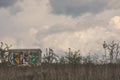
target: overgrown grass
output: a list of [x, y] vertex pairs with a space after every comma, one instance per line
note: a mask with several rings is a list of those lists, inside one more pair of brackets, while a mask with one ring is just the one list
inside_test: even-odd
[[120, 65], [118, 64], [107, 64], [102, 65], [86, 64], [75, 64], [77, 65], [73, 64], [42, 64], [41, 66], [31, 67], [25, 67], [9, 66], [1, 64], [0, 67], [0, 80], [120, 80]]

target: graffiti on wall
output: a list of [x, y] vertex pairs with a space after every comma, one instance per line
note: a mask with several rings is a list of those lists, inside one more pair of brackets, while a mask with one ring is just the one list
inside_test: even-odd
[[34, 52], [29, 52], [31, 51], [25, 52], [21, 52], [23, 51], [19, 52], [11, 52], [9, 55], [9, 60], [10, 64], [15, 65], [28, 64], [36, 64], [38, 62], [39, 58], [39, 57], [38, 53]]

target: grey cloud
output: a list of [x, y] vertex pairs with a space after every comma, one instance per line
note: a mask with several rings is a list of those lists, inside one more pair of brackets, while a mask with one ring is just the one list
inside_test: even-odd
[[[86, 16], [84, 17], [79, 18], [81, 19], [78, 18], [77, 22], [75, 24], [71, 24], [71, 23], [65, 25], [63, 24], [55, 24], [48, 29], [43, 30], [38, 32], [36, 36], [37, 38], [40, 37], [38, 38], [43, 38], [53, 34], [57, 34], [67, 32], [71, 32], [82, 31], [86, 30], [90, 28], [94, 28], [93, 29], [97, 26], [98, 26], [102, 27], [103, 25], [103, 27], [107, 25], [108, 25], [107, 22], [108, 21], [103, 21], [103, 20], [98, 18], [94, 16], [95, 17], [91, 16]], [[74, 23], [74, 20], [73, 21]]]
[[72, 26], [60, 24], [56, 24], [52, 26], [48, 29], [44, 30], [38, 32], [36, 36], [37, 40], [39, 38], [43, 38], [53, 34], [56, 34], [66, 32], [72, 32], [76, 31], [76, 28]]
[[18, 13], [22, 11], [22, 9], [21, 8], [17, 6], [18, 7], [14, 6], [16, 7], [12, 6], [14, 7], [10, 7], [9, 10], [12, 15], [16, 15]]
[[21, 34], [22, 31], [26, 31], [24, 30], [26, 29], [19, 27], [16, 28], [16, 26], [10, 27], [13, 25], [9, 25], [7, 26], [1, 26], [0, 29], [1, 27], [0, 35], [1, 37], [10, 36], [16, 36], [20, 34]]
[[108, 0], [99, 0], [101, 1], [95, 0], [89, 0], [91, 1], [85, 0], [52, 0], [50, 1], [52, 8], [53, 8], [52, 13], [57, 14], [63, 14], [67, 15], [78, 16], [88, 12], [93, 13], [95, 14], [100, 12], [104, 10], [107, 4]]
[[[61, 50], [62, 47], [60, 47], [62, 42], [63, 42], [63, 47], [67, 48], [67, 46], [72, 46], [76, 48], [80, 46], [80, 45], [77, 44], [80, 43], [83, 48], [88, 45], [89, 45], [90, 48], [94, 48], [91, 45], [95, 43], [96, 41], [106, 39], [104, 40], [108, 39], [111, 40], [111, 38], [117, 39], [119, 35], [114, 37], [114, 32], [115, 33], [117, 34], [115, 30], [115, 32], [111, 31], [109, 31], [108, 37], [105, 36], [105, 35], [108, 30], [106, 26], [108, 26], [107, 24], [111, 18], [117, 15], [120, 15], [120, 10], [115, 10], [117, 11], [112, 10], [108, 10], [108, 12], [106, 6], [109, 6], [109, 9], [111, 9], [116, 6], [119, 8], [119, 6], [115, 5], [117, 3], [111, 3], [111, 5], [108, 5], [107, 0], [83, 0], [50, 0], [53, 10], [53, 13], [60, 14], [66, 14], [65, 17], [62, 17], [58, 15], [54, 15], [48, 12], [44, 12], [44, 16], [37, 19], [33, 23], [30, 21], [29, 23], [29, 19], [32, 19], [36, 14], [35, 15], [34, 9], [31, 9], [34, 13], [28, 14], [31, 13], [26, 11], [28, 7], [24, 7], [25, 9], [22, 14], [16, 15], [13, 14], [17, 14], [15, 13], [19, 12], [20, 8], [16, 6], [14, 7], [15, 6], [10, 6], [14, 4], [9, 4], [10, 7], [8, 8], [3, 8], [6, 9], [4, 13], [4, 10], [0, 12], [0, 24], [0, 36], [7, 37], [11, 37], [15, 38], [16, 43], [15, 43], [19, 48], [19, 46], [22, 47], [21, 44], [28, 47], [35, 46], [46, 47], [46, 45], [50, 46], [55, 47]], [[40, 30], [37, 34], [35, 33], [31, 38], [31, 34], [29, 33], [29, 29], [33, 27], [33, 29], [36, 25], [39, 26], [35, 28], [38, 30]], [[52, 26], [50, 28], [40, 28], [40, 26], [43, 26], [44, 27], [44, 25]], [[9, 10], [13, 15], [6, 13], [6, 10]], [[93, 13], [95, 14], [83, 14], [87, 12]], [[67, 15], [77, 16], [78, 17], [74, 17], [66, 16]], [[80, 38], [80, 37], [82, 33], [83, 31], [83, 38]], [[57, 41], [54, 45], [54, 42], [53, 42], [56, 38]], [[9, 6], [7, 4], [7, 6], [0, 6], [1, 7], [7, 7]], [[69, 42], [65, 44], [64, 45], [64, 41]], [[20, 21], [24, 19], [24, 23]], [[77, 32], [78, 34], [77, 36], [74, 32]], [[40, 10], [38, 8], [38, 14]], [[40, 23], [36, 23], [37, 20]], [[110, 35], [112, 35], [113, 33], [113, 36], [110, 36], [110, 39], [109, 36]], [[68, 36], [72, 36], [70, 38], [70, 40]], [[41, 11], [42, 9], [44, 7], [41, 7]], [[49, 11], [48, 9], [44, 11]], [[70, 17], [70, 19], [66, 19], [69, 17]], [[31, 27], [30, 24], [32, 24], [33, 25]], [[102, 30], [101, 27], [104, 27]], [[28, 18], [28, 17], [32, 17], [32, 18]], [[81, 34], [79, 33], [81, 30]], [[75, 46], [75, 44], [77, 45], [79, 46]], [[102, 10], [106, 9], [105, 11]], [[11, 0], [7, 1], [9, 2]], [[31, 6], [31, 4], [28, 5]], [[83, 16], [78, 16], [81, 15]], [[65, 37], [64, 35], [65, 32]], [[43, 40], [45, 39], [46, 41]], [[60, 45], [59, 47], [57, 46]], [[46, 0], [42, 0], [44, 1]], [[96, 27], [97, 25], [97, 29]], [[35, 41], [34, 39], [35, 37]], [[92, 44], [91, 42], [92, 40]]]
[[50, 32], [48, 33], [53, 33], [51, 34], [58, 33], [67, 32], [76, 30], [75, 27], [68, 25], [56, 24], [55, 25], [51, 27], [48, 31]]
[[120, 0], [112, 0], [108, 3], [107, 8], [108, 9], [120, 9]]
[[0, 9], [1, 7], [4, 8], [8, 8], [8, 9], [12, 15], [14, 15], [23, 10], [18, 6], [14, 5], [17, 1], [23, 1], [21, 0], [0, 0]]
[[12, 5], [18, 1], [16, 0], [0, 0], [0, 7], [8, 7]]
[[0, 23], [1, 23], [0, 26], [0, 34], [1, 38], [7, 36], [15, 36], [19, 34], [21, 34], [21, 32], [23, 32], [27, 30], [26, 27], [22, 26], [23, 25], [16, 24], [14, 20], [12, 20], [10, 16], [1, 15], [0, 18], [1, 16]]

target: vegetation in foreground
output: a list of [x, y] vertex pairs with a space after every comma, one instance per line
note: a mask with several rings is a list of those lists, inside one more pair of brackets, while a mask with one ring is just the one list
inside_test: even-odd
[[1, 66], [0, 64], [0, 80], [120, 80], [120, 65], [118, 64], [106, 64], [102, 65], [86, 64], [81, 64], [83, 65], [79, 64], [42, 64], [41, 66], [29, 67], [23, 67], [11, 66], [7, 66], [2, 64]]
[[38, 66], [29, 66], [31, 67], [25, 66], [15, 66], [6, 64], [6, 58], [4, 54], [9, 48], [8, 46], [4, 49], [1, 48], [0, 51], [0, 56], [4, 63], [0, 64], [0, 80], [120, 80], [120, 66], [119, 62], [120, 58], [120, 47], [119, 43], [112, 41], [113, 42], [109, 43], [104, 42], [103, 47], [103, 48], [105, 51], [105, 53], [103, 55], [103, 60], [101, 61], [98, 60], [99, 56], [97, 55], [93, 55], [93, 57], [90, 53], [88, 56], [84, 57], [80, 55], [80, 50], [76, 51], [71, 51], [70, 47], [69, 50], [66, 54], [65, 56], [58, 58], [60, 57], [56, 55], [52, 49], [46, 50], [46, 54], [44, 54], [43, 59], [42, 57], [43, 61], [42, 64]]

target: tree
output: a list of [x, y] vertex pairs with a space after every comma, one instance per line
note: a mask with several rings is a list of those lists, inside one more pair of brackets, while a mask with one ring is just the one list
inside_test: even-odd
[[107, 43], [104, 41], [103, 47], [105, 50], [105, 55], [107, 50], [108, 51], [110, 59], [110, 63], [113, 63], [115, 59], [116, 63], [120, 52], [120, 46], [118, 41], [118, 43], [114, 41], [110, 42], [112, 43]]
[[115, 55], [116, 63], [118, 61], [118, 57], [120, 52], [120, 46], [118, 42], [116, 45], [116, 57]]
[[12, 45], [9, 46], [8, 44], [1, 42], [0, 45], [1, 43], [0, 50], [0, 58], [1, 62], [6, 62], [8, 60], [9, 50], [9, 49]]
[[92, 61], [91, 57], [92, 59], [90, 51], [87, 56], [83, 57], [83, 62], [84, 64], [91, 63], [92, 63]]
[[58, 62], [58, 58], [59, 58], [50, 47], [49, 50], [46, 48], [46, 54], [44, 54], [43, 58], [43, 62], [47, 63], [51, 63], [56, 62], [54, 63]]
[[103, 56], [104, 58], [105, 63], [107, 63], [107, 55], [106, 51], [107, 49], [107, 45], [106, 41], [104, 41], [103, 46], [105, 53]]
[[80, 63], [80, 62], [82, 58], [80, 54], [80, 50], [72, 52], [74, 51], [71, 51], [71, 48], [69, 48], [69, 52], [67, 52], [67, 55], [65, 57], [66, 59], [69, 64], [76, 64]]
[[65, 58], [65, 57], [62, 56], [59, 60], [61, 64], [65, 64], [67, 62]]

